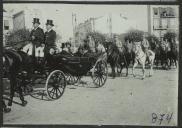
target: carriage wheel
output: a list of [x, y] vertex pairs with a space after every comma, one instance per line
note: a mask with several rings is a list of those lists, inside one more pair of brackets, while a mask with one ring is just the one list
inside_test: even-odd
[[52, 71], [49, 75], [46, 81], [46, 91], [48, 98], [53, 99], [58, 99], [63, 95], [66, 85], [66, 80], [65, 76], [63, 72], [59, 70], [54, 70], [56, 71]]
[[107, 64], [105, 61], [98, 61], [94, 67], [94, 71], [93, 69], [92, 74], [93, 83], [98, 87], [102, 87], [105, 83], [106, 82], [108, 73]]
[[77, 83], [78, 79], [77, 77], [72, 75], [68, 73], [65, 74], [67, 84], [72, 85], [76, 83]]

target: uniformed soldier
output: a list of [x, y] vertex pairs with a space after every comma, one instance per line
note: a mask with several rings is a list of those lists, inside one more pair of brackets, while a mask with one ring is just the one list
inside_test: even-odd
[[44, 41], [45, 45], [44, 52], [46, 60], [47, 59], [48, 59], [51, 53], [52, 54], [55, 52], [56, 48], [56, 43], [55, 45], [56, 37], [56, 32], [52, 29], [53, 25], [54, 27], [53, 20], [47, 20], [46, 27], [47, 31], [45, 33], [45, 43]]
[[147, 55], [148, 50], [150, 46], [148, 41], [145, 37], [144, 35], [143, 38], [143, 39], [141, 43], [143, 48], [144, 48], [144, 51]]
[[143, 38], [143, 39], [141, 43], [143, 49], [145, 54], [146, 54], [147, 57], [146, 60], [147, 61], [149, 62], [149, 52], [148, 51], [150, 46], [148, 41], [144, 35]]
[[119, 40], [117, 35], [115, 35], [114, 38], [114, 42], [115, 44], [118, 48], [121, 53], [122, 53], [122, 48], [123, 46], [121, 41]]

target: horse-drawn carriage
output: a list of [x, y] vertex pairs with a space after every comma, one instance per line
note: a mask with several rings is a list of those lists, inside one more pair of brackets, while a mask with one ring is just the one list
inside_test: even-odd
[[[91, 72], [91, 76], [95, 87], [100, 87], [104, 85], [107, 79], [107, 63], [106, 59], [107, 55], [93, 55], [80, 57], [78, 56], [71, 56], [73, 55], [59, 53], [50, 55], [47, 57], [37, 56], [39, 57], [34, 58], [34, 64], [32, 65], [33, 60], [31, 56], [26, 53], [22, 51], [14, 51], [13, 54], [16, 53], [14, 54], [20, 55], [21, 59], [21, 65], [19, 65], [19, 70], [17, 67], [16, 79], [18, 86], [22, 86], [26, 90], [31, 88], [31, 95], [34, 96], [35, 92], [39, 92], [39, 95], [40, 93], [43, 100], [43, 96], [46, 97], [51, 100], [59, 99], [63, 94], [65, 89], [68, 82], [70, 83], [70, 79], [67, 78], [69, 77], [76, 78], [78, 79], [85, 75], [89, 72]], [[42, 85], [44, 86], [40, 88], [36, 87], [38, 85]]]

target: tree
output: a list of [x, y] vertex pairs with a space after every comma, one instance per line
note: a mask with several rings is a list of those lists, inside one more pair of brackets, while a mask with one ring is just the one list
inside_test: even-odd
[[142, 41], [142, 38], [144, 34], [144, 32], [139, 30], [130, 30], [127, 34], [126, 32], [125, 39], [126, 40], [128, 40], [132, 42], [137, 42]]
[[154, 35], [149, 35], [146, 37], [149, 42], [151, 49], [152, 50], [154, 50], [156, 47], [156, 45], [160, 45], [160, 43], [159, 38]]
[[24, 46], [29, 42], [26, 41], [29, 41], [30, 35], [30, 31], [27, 29], [21, 29], [14, 31], [10, 32], [10, 33], [6, 38], [6, 45], [7, 45], [16, 49], [20, 48]]
[[105, 38], [106, 39], [104, 35], [104, 34], [97, 32], [89, 32], [85, 35], [88, 36], [93, 36], [91, 37], [95, 40], [93, 41], [100, 41], [101, 43], [105, 42]]
[[170, 42], [172, 42], [173, 39], [174, 41], [177, 36], [178, 35], [174, 32], [167, 32], [165, 33], [163, 39], [164, 37], [164, 41], [166, 39]]

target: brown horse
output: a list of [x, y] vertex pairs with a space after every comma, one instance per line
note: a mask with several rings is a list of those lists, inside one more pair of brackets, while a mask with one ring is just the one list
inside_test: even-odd
[[119, 67], [121, 71], [120, 71], [122, 74], [122, 69], [125, 68], [126, 68], [127, 72], [126, 70], [126, 76], [128, 76], [128, 68], [130, 61], [130, 57], [127, 57], [128, 53], [127, 55], [126, 48], [124, 47], [122, 47], [122, 52], [120, 51], [116, 45], [112, 42], [107, 42], [106, 44], [108, 45], [106, 47], [107, 51], [106, 49], [107, 53], [107, 60], [111, 67], [112, 71], [112, 76], [114, 79], [116, 75], [115, 70], [116, 67]]

